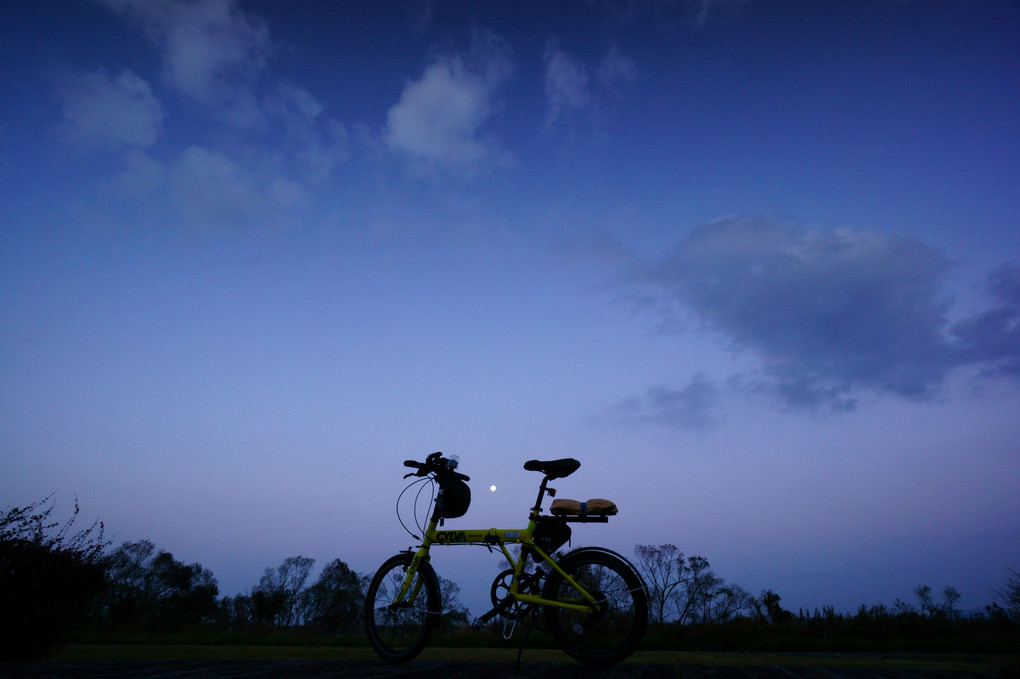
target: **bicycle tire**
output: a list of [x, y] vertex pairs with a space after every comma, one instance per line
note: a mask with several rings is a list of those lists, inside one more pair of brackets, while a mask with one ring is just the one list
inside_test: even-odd
[[[628, 561], [614, 552], [597, 548], [583, 548], [566, 555], [558, 562], [559, 566], [597, 599], [601, 605], [598, 613], [588, 614], [552, 606], [545, 606], [546, 623], [557, 642], [566, 653], [576, 660], [590, 665], [605, 666], [620, 662], [633, 652], [641, 641], [647, 627], [648, 607], [646, 588], [640, 576]], [[555, 570], [548, 577], [543, 593], [543, 598], [579, 603], [580, 593]]]
[[395, 608], [391, 606], [414, 556], [408, 552], [395, 555], [389, 559], [378, 569], [367, 590], [364, 611], [367, 636], [372, 647], [383, 660], [394, 664], [406, 662], [417, 656], [426, 644], [441, 615], [442, 605], [440, 589], [435, 571], [426, 560], [419, 561], [412, 590], [419, 589], [415, 601]]

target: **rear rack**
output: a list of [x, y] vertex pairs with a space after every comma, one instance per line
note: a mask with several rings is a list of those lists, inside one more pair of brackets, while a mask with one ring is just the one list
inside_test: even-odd
[[574, 515], [540, 515], [537, 521], [552, 521], [570, 523], [608, 523], [609, 515], [590, 515], [586, 516]]

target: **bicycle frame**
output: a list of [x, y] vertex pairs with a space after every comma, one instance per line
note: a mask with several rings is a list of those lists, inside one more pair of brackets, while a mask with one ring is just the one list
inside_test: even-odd
[[[520, 603], [555, 607], [572, 610], [587, 614], [597, 613], [599, 607], [596, 598], [557, 564], [555, 560], [533, 541], [542, 501], [547, 491], [547, 479], [543, 479], [536, 504], [532, 509], [528, 528], [519, 529], [501, 529], [437, 530], [442, 521], [437, 511], [433, 513], [425, 531], [422, 543], [411, 562], [402, 585], [391, 605], [396, 606], [413, 604], [420, 591], [421, 585], [420, 578], [413, 591], [409, 592], [421, 560], [430, 560], [430, 547], [435, 544], [444, 546], [475, 545], [498, 547], [512, 567], [513, 573], [509, 594]], [[586, 603], [578, 603], [549, 599], [537, 595], [520, 592], [520, 580], [529, 554], [536, 563], [542, 562], [547, 564], [578, 592]], [[608, 517], [569, 518], [570, 522], [608, 522]], [[519, 558], [515, 559], [506, 546], [518, 543], [523, 546]]]

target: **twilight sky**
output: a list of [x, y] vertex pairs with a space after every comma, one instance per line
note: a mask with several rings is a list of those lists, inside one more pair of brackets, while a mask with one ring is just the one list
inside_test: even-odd
[[[474, 505], [456, 527], [522, 527], [540, 477], [521, 468], [527, 458], [577, 457], [582, 469], [555, 484], [562, 496], [613, 498], [622, 511], [608, 526], [577, 527], [574, 544], [603, 544], [631, 556], [634, 543], [670, 543], [708, 558], [717, 574], [753, 592], [772, 587], [791, 609], [910, 601], [915, 584], [958, 588], [963, 608], [983, 607], [1020, 558], [1020, 77], [1020, 8], [1015, 2], [686, 0], [525, 2], [275, 2], [268, 0], [35, 0], [0, 4], [0, 505], [28, 504], [57, 490], [58, 514], [68, 516], [77, 495], [86, 522], [100, 517], [115, 542], [144, 539], [213, 571], [228, 596], [255, 586], [264, 568], [299, 554], [372, 572], [385, 557], [410, 545], [393, 512], [405, 460], [438, 450], [457, 455], [473, 481]], [[462, 584], [464, 602], [479, 615], [499, 560], [480, 548], [436, 552], [436, 570]]]

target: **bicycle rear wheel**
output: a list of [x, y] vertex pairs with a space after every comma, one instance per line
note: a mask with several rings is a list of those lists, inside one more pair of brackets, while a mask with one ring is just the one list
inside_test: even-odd
[[365, 621], [368, 638], [373, 648], [382, 659], [392, 663], [402, 663], [412, 659], [418, 655], [428, 640], [440, 616], [442, 607], [438, 578], [428, 561], [420, 561], [411, 585], [402, 601], [394, 604], [414, 555], [410, 553], [401, 553], [387, 560], [378, 570], [372, 580], [367, 591], [365, 605]]
[[[560, 567], [597, 600], [598, 610], [593, 613], [583, 613], [553, 606], [545, 606], [546, 621], [554, 637], [567, 654], [579, 661], [593, 665], [610, 665], [621, 661], [636, 649], [646, 629], [648, 612], [645, 586], [639, 575], [625, 559], [609, 551], [596, 548], [583, 548], [567, 555], [559, 561]], [[578, 604], [587, 603], [578, 590], [554, 570], [549, 576], [543, 594], [544, 598]]]

